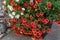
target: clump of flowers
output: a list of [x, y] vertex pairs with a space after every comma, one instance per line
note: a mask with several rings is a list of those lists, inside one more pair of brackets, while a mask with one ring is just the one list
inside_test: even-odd
[[6, 13], [8, 13], [8, 14], [10, 18], [9, 20], [11, 28], [14, 30], [16, 35], [25, 34], [23, 35], [28, 35], [33, 37], [32, 40], [35, 40], [37, 38], [41, 40], [42, 40], [44, 34], [50, 33], [51, 31], [51, 26], [47, 24], [52, 24], [54, 19], [59, 26], [60, 24], [60, 6], [59, 5], [60, 1], [52, 0], [46, 0], [48, 1], [44, 0], [5, 0], [3, 3], [4, 6], [3, 7]]

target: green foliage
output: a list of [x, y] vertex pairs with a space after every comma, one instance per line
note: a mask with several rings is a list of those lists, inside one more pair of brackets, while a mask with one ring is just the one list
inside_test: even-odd
[[18, 22], [16, 25], [17, 29], [18, 28], [20, 27], [20, 23]]

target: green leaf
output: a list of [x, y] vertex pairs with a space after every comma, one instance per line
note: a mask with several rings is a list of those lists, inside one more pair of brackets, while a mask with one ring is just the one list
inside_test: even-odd
[[39, 2], [38, 7], [40, 7], [42, 3], [40, 3]]
[[20, 27], [20, 23], [17, 23], [16, 26], [18, 29]]
[[10, 0], [6, 0], [6, 4], [9, 5], [10, 4]]
[[21, 13], [21, 11], [16, 11], [16, 15]]

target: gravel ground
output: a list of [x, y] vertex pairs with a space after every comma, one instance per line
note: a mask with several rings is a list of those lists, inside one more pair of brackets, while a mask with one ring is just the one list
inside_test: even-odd
[[[48, 33], [47, 36], [42, 40], [60, 40], [60, 27], [58, 26], [56, 26], [58, 25], [54, 22], [52, 26], [52, 31], [49, 35]], [[13, 32], [9, 33], [8, 35], [1, 39], [0, 40], [31, 40], [31, 38], [30, 37], [26, 38], [22, 35], [21, 36], [17, 36], [13, 34], [15, 33]], [[1, 3], [3, 0], [0, 0]]]

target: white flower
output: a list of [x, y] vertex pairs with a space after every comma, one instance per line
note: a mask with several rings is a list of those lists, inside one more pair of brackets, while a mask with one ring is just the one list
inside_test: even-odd
[[25, 8], [22, 8], [22, 10], [25, 10]]
[[15, 17], [11, 14], [9, 14], [10, 19], [11, 18], [13, 18]]
[[13, 12], [13, 7], [9, 5], [7, 6], [11, 12], [12, 10]]
[[21, 15], [24, 15], [23, 11], [22, 13], [21, 11]]
[[19, 14], [14, 17], [18, 19], [20, 16]]
[[13, 12], [12, 11], [12, 15], [15, 15], [17, 13]]
[[17, 2], [19, 2], [19, 0], [14, 0]]
[[3, 1], [3, 4], [6, 4], [6, 1]]

